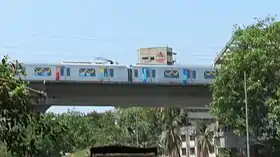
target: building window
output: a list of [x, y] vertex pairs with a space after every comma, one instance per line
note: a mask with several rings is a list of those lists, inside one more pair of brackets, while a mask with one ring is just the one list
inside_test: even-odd
[[173, 53], [171, 52], [167, 52], [167, 56], [172, 56]]
[[148, 57], [142, 57], [143, 60], [148, 60], [150, 58]]
[[193, 155], [195, 154], [195, 148], [190, 148], [190, 154]]
[[186, 148], [182, 148], [182, 155], [186, 155]]
[[134, 71], [134, 77], [137, 78], [138, 76], [138, 70], [136, 68]]
[[186, 135], [181, 135], [181, 141], [184, 142], [186, 141]]
[[114, 69], [110, 69], [109, 71], [110, 73], [110, 77], [114, 77]]
[[195, 140], [195, 136], [194, 135], [190, 135], [190, 141], [194, 141]]
[[167, 61], [167, 65], [173, 65], [173, 61]]

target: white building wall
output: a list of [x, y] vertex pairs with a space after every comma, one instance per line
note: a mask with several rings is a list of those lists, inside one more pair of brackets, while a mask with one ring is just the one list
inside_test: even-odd
[[[231, 129], [227, 127], [223, 127], [223, 128], [218, 130], [220, 131], [216, 133], [214, 137], [214, 143], [215, 149], [213, 153], [209, 154], [209, 157], [216, 157], [219, 148], [242, 148], [244, 145], [244, 139], [241, 138], [233, 134], [232, 130]], [[190, 125], [192, 126], [186, 126], [181, 128], [181, 137], [182, 141], [181, 150], [181, 156], [184, 157], [197, 157], [198, 154], [195, 139], [195, 138], [191, 136], [193, 135], [195, 130], [195, 125]], [[192, 110], [188, 112], [188, 116], [191, 121], [194, 122], [197, 120], [205, 120], [210, 121], [214, 119], [210, 114], [209, 112], [205, 112], [205, 109], [200, 111], [198, 108], [196, 111]], [[218, 123], [214, 124], [213, 122], [213, 125], [218, 125]]]

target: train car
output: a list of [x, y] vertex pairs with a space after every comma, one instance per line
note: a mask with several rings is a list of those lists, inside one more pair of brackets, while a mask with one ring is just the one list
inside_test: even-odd
[[132, 67], [132, 79], [133, 83], [164, 84], [207, 84], [213, 79], [212, 74], [213, 68], [208, 68], [197, 66], [192, 66], [170, 65], [135, 65], [133, 66]]
[[128, 83], [128, 69], [126, 66], [120, 65], [101, 65], [91, 64], [84, 62], [85, 63], [65, 64], [23, 64], [24, 71], [26, 72], [27, 76], [25, 77], [21, 76], [22, 79], [30, 81], [40, 81], [38, 80], [47, 81], [90, 81], [94, 82], [115, 83]]
[[151, 84], [149, 83], [162, 84], [186, 84], [187, 82], [192, 80], [192, 73], [189, 73], [187, 68], [182, 68], [181, 66], [175, 65], [135, 65], [133, 66], [132, 67], [132, 77], [133, 83], [146, 83]]
[[66, 64], [61, 64], [59, 68], [59, 72], [60, 76], [59, 80], [72, 81], [90, 81], [95, 82], [114, 83], [128, 83], [128, 69], [126, 66], [122, 65], [99, 64], [90, 64], [86, 63], [82, 64], [72, 64], [68, 63]]
[[70, 62], [62, 64], [23, 64], [24, 69], [27, 75], [26, 77], [22, 77], [22, 79], [30, 81], [44, 80], [49, 81], [90, 81], [94, 82], [115, 83], [138, 83], [171, 84], [208, 84], [214, 79], [215, 75], [215, 71], [213, 67], [186, 66], [172, 65], [136, 65], [128, 67], [124, 65], [98, 64], [92, 64], [92, 62], [68, 63]]

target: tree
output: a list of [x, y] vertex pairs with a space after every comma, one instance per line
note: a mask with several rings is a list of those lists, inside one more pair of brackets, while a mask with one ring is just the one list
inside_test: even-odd
[[[21, 154], [25, 155], [26, 151], [29, 149], [26, 145], [22, 145], [25, 135], [21, 131], [22, 128], [27, 126], [31, 121], [33, 115], [32, 113], [32, 109], [29, 105], [38, 99], [37, 95], [41, 93], [29, 88], [27, 82], [23, 81], [20, 77], [18, 78], [16, 77], [26, 75], [22, 70], [22, 66], [16, 60], [15, 64], [11, 62], [7, 55], [2, 59], [2, 63], [0, 66], [0, 128], [1, 126], [0, 133], [0, 138], [4, 143], [7, 147], [8, 151], [15, 152], [21, 151]], [[35, 99], [34, 94], [37, 94]]]
[[280, 34], [278, 33], [280, 30], [280, 22], [275, 22], [273, 18], [267, 18], [264, 20], [257, 20], [257, 23], [243, 28], [237, 26], [237, 29], [233, 35], [234, 41], [233, 45], [229, 48], [228, 53], [220, 67], [217, 71], [216, 78], [211, 86], [213, 99], [210, 108], [211, 113], [224, 123], [233, 126], [235, 132], [243, 136], [245, 132], [245, 116], [244, 93], [244, 84], [243, 75], [246, 71], [247, 79], [247, 83], [248, 103], [250, 131], [254, 137], [262, 137], [264, 132], [268, 132], [268, 126], [271, 126], [271, 122], [276, 122], [279, 115], [277, 108], [279, 105], [277, 96], [280, 90], [279, 85], [279, 78], [280, 58], [278, 57], [280, 53]]
[[41, 152], [42, 148], [38, 144], [39, 139], [44, 139], [48, 136], [52, 143], [60, 138], [63, 131], [63, 126], [57, 124], [56, 126], [60, 126], [61, 127], [54, 127], [54, 123], [50, 123], [43, 115], [37, 114], [33, 111], [31, 105], [37, 102], [37, 100], [45, 96], [44, 93], [35, 90], [28, 87], [28, 83], [20, 78], [25, 76], [22, 66], [18, 61], [11, 61], [8, 56], [4, 56], [0, 65], [0, 133], [0, 138], [9, 153], [14, 157], [33, 157], [42, 156]]
[[232, 37], [234, 40], [233, 44], [229, 47], [227, 55], [223, 58], [223, 62], [220, 67], [216, 72], [216, 77], [211, 87], [213, 100], [210, 106], [210, 112], [221, 122], [229, 125], [233, 127], [235, 133], [239, 135], [245, 135], [246, 126], [245, 119], [244, 90], [244, 72], [246, 72], [247, 78], [248, 112], [249, 128], [251, 139], [259, 140], [270, 139], [279, 139], [278, 136], [280, 132], [280, 96], [280, 83], [280, 75], [279, 71], [280, 65], [280, 23], [275, 21], [274, 18], [269, 17], [263, 20], [257, 19], [255, 24], [243, 27], [238, 27]]
[[202, 122], [197, 122], [195, 128], [196, 126], [195, 133], [196, 143], [198, 151], [199, 154], [200, 152], [200, 157], [208, 157], [209, 155], [209, 153], [213, 153], [214, 151], [214, 126], [210, 124], [207, 125], [206, 123]]
[[221, 150], [220, 152], [220, 149], [218, 154], [217, 157], [232, 157], [231, 152], [231, 150], [229, 149], [225, 149]]
[[79, 149], [84, 149], [90, 147], [94, 142], [94, 126], [89, 122], [91, 122], [90, 117], [85, 116], [85, 114], [78, 112], [73, 111], [69, 111], [66, 113], [62, 113], [64, 114], [57, 115], [57, 119], [63, 124], [69, 128], [67, 132], [64, 135], [64, 139], [63, 139], [65, 147], [67, 152], [74, 152]]
[[[157, 111], [155, 109], [151, 108], [142, 108], [135, 107], [131, 108], [120, 108], [116, 109], [116, 119], [117, 125], [121, 128], [127, 145], [139, 146], [140, 147], [154, 147], [158, 146], [159, 142], [159, 137], [162, 131], [162, 128], [155, 111]], [[138, 139], [138, 144], [137, 141], [137, 137]]]
[[46, 115], [41, 114], [40, 117], [34, 118], [30, 124], [27, 127], [23, 128], [21, 132], [25, 135], [26, 135], [24, 141], [28, 147], [30, 144], [30, 150], [28, 155], [30, 156], [39, 157], [47, 157], [51, 156], [55, 157], [59, 157], [61, 156], [60, 152], [66, 150], [65, 145], [66, 144], [65, 135], [73, 128], [70, 128], [63, 123], [53, 114], [44, 114]]
[[159, 119], [163, 126], [163, 130], [164, 130], [161, 137], [161, 142], [166, 154], [170, 156], [178, 156], [180, 157], [181, 139], [181, 127], [187, 124], [187, 114], [184, 108], [160, 108], [158, 111], [159, 115]]
[[100, 114], [100, 116], [96, 116], [96, 114], [94, 114], [94, 117], [99, 117], [95, 119], [92, 119], [92, 124], [93, 122], [95, 126], [94, 131], [94, 138], [96, 142], [95, 145], [97, 146], [121, 144], [126, 144], [123, 132], [122, 133], [123, 128], [120, 128], [116, 123], [116, 118], [115, 111], [107, 111], [105, 112]]

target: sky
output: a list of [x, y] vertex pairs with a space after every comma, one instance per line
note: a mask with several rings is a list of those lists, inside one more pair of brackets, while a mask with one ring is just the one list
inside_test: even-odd
[[[279, 5], [280, 1], [272, 0], [226, 0], [129, 0], [29, 0], [0, 0], [0, 56], [7, 54], [14, 59], [27, 63], [57, 63], [63, 60], [69, 60], [90, 61], [97, 57], [102, 57], [118, 61], [119, 64], [135, 64], [137, 61], [137, 49], [141, 47], [166, 46], [167, 45], [173, 48], [178, 54], [176, 58], [179, 64], [198, 65], [210, 65], [219, 52], [230, 38], [234, 29], [234, 24], [243, 25], [254, 23], [254, 17], [264, 18], [268, 15], [280, 15]], [[52, 107], [47, 111], [59, 113], [69, 110], [88, 112], [94, 110], [102, 112], [113, 107], [70, 107]]]

